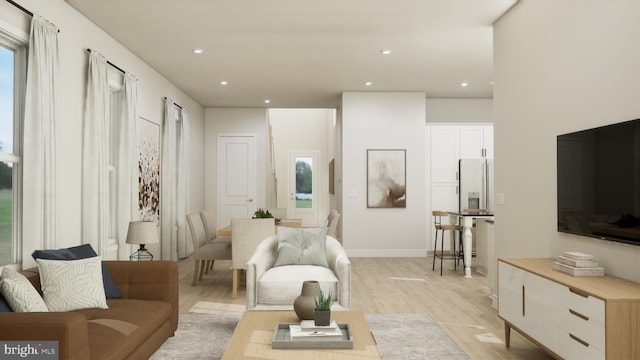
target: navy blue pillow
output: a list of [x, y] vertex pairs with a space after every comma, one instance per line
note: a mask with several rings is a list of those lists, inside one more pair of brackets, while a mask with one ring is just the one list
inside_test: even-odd
[[[48, 250], [35, 250], [32, 254], [33, 259], [61, 260], [76, 260], [94, 257], [98, 255], [91, 246], [89, 243], [64, 249]], [[102, 267], [102, 274], [105, 293], [107, 299], [114, 299], [121, 298], [123, 295], [111, 278], [110, 274], [103, 262]]]
[[0, 312], [13, 312], [11, 308], [6, 301], [3, 295], [0, 292]]

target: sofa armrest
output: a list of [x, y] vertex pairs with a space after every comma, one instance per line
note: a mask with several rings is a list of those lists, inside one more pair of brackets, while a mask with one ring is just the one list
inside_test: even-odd
[[326, 247], [326, 251], [327, 261], [330, 268], [335, 273], [339, 283], [338, 288], [338, 300], [341, 306], [346, 309], [350, 309], [350, 296], [351, 264], [346, 252], [340, 243], [334, 238], [330, 236], [327, 236]]
[[257, 289], [258, 281], [266, 271], [273, 267], [276, 257], [278, 241], [276, 236], [269, 236], [259, 244], [247, 263], [246, 283], [247, 305], [247, 310], [252, 310], [255, 308], [257, 301]]
[[58, 341], [58, 358], [68, 360], [81, 360], [90, 358], [87, 320], [85, 316], [79, 313], [69, 312], [4, 312], [0, 314], [0, 340], [9, 341]]
[[131, 299], [165, 301], [171, 303], [172, 309], [172, 313], [171, 320], [173, 333], [177, 329], [179, 312], [179, 296], [178, 269], [177, 262], [171, 261], [103, 261], [110, 273], [113, 280], [122, 293], [124, 299]]

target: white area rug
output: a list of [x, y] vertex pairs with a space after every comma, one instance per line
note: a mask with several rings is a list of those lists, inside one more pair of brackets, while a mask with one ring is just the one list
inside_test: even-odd
[[[469, 358], [429, 316], [424, 314], [366, 314], [366, 319], [375, 338], [384, 360], [414, 360], [441, 359], [468, 360]], [[152, 360], [187, 359], [191, 360], [202, 359], [217, 359], [221, 358], [237, 324], [241, 317], [241, 313], [229, 313], [227, 314], [188, 314], [180, 315], [179, 325], [174, 337], [168, 339], [162, 346], [151, 358]]]

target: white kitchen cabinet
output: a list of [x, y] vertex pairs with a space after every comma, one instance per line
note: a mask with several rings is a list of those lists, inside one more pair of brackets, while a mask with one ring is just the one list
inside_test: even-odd
[[482, 157], [493, 158], [493, 125], [466, 125], [464, 126], [460, 126], [460, 158], [480, 158]]
[[457, 183], [457, 174], [459, 155], [459, 128], [455, 126], [434, 126], [430, 128], [429, 150], [430, 152], [430, 166], [431, 183]]
[[505, 322], [505, 346], [510, 347], [510, 330], [514, 329], [551, 353], [554, 357], [568, 359], [640, 359], [640, 349], [637, 345], [637, 338], [640, 333], [640, 284], [610, 276], [598, 277], [575, 277], [552, 270], [553, 259], [498, 259], [498, 314]]

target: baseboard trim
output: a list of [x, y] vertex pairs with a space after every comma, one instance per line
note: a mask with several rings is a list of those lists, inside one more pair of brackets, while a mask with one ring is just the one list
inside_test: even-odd
[[345, 249], [349, 257], [414, 257], [418, 257], [422, 258], [427, 257], [427, 249]]

